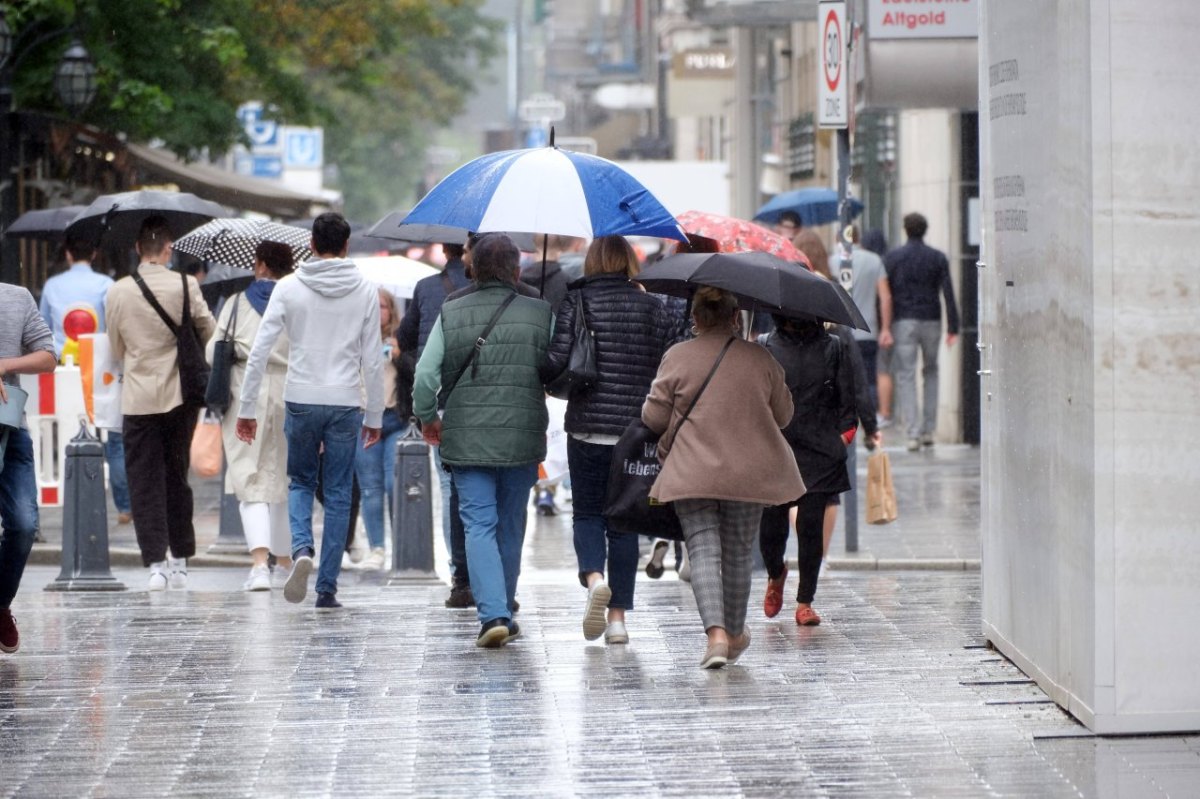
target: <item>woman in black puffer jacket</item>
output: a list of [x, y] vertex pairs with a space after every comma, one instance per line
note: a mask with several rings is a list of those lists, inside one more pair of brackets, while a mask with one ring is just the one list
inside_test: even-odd
[[[639, 552], [637, 535], [608, 533], [603, 515], [613, 448], [626, 426], [638, 417], [671, 335], [671, 321], [660, 300], [647, 294], [633, 279], [640, 268], [631, 245], [621, 236], [597, 237], [586, 254], [583, 279], [573, 282], [566, 298], [559, 306], [554, 333], [541, 374], [547, 383], [562, 373], [569, 360], [576, 313], [576, 295], [582, 296], [586, 324], [593, 335], [599, 378], [595, 386], [569, 399], [564, 428], [568, 436], [568, 462], [573, 494], [573, 531], [581, 584], [589, 590], [582, 627], [586, 639], [593, 640], [604, 634], [607, 644], [626, 644], [625, 612], [632, 608]], [[609, 582], [604, 581], [606, 559]]]

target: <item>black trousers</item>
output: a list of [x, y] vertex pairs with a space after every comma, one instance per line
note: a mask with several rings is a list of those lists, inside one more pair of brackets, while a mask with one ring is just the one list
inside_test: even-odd
[[174, 558], [188, 558], [195, 554], [195, 533], [193, 523], [193, 495], [188, 480], [191, 440], [198, 418], [198, 409], [181, 406], [163, 414], [125, 415], [123, 429], [126, 454], [126, 467], [135, 532], [144, 565], [165, 560], [169, 549]]
[[[823, 527], [825, 510], [830, 494], [823, 492], [809, 492], [800, 499], [797, 508], [798, 587], [797, 598], [798, 603], [811, 604], [815, 595], [823, 553]], [[789, 532], [788, 506], [766, 507], [760, 525], [759, 546], [770, 579], [776, 580], [782, 575]]]

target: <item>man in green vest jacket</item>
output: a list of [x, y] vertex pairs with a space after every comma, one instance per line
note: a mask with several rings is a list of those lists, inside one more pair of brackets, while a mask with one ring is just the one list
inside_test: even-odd
[[[538, 370], [549, 343], [553, 319], [549, 303], [518, 294], [519, 251], [506, 234], [482, 234], [472, 247], [473, 287], [444, 304], [415, 371], [414, 414], [420, 419], [425, 440], [440, 447], [442, 461], [452, 469], [466, 535], [467, 563], [481, 627], [476, 645], [491, 648], [503, 646], [520, 633], [512, 617], [523, 544], [529, 491], [536, 481], [538, 464], [545, 458], [548, 414]], [[439, 395], [444, 401], [444, 415], [438, 416]]]

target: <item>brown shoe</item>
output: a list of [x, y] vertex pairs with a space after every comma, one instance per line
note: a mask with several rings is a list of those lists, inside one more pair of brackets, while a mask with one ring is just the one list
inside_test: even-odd
[[784, 564], [783, 572], [777, 580], [768, 580], [766, 591], [763, 603], [764, 614], [769, 618], [773, 618], [781, 611], [784, 599], [783, 595], [784, 587], [788, 573], [787, 565]]
[[706, 649], [704, 657], [701, 662], [701, 668], [708, 669], [719, 669], [725, 666], [729, 659], [729, 647], [727, 643], [722, 642], [718, 643], [709, 644]]
[[818, 626], [821, 622], [821, 618], [809, 605], [802, 605], [797, 608], [795, 615], [795, 620], [798, 625], [803, 626]]
[[123, 525], [131, 523], [133, 519], [132, 514], [128, 512], [119, 512], [117, 518], [118, 524]]
[[751, 641], [751, 636], [748, 630], [744, 630], [742, 634], [729, 640], [729, 648], [728, 663], [731, 664], [737, 661], [749, 646]]
[[473, 607], [476, 605], [471, 588], [469, 584], [452, 586], [449, 597], [444, 602], [445, 607], [455, 609], [463, 609]]

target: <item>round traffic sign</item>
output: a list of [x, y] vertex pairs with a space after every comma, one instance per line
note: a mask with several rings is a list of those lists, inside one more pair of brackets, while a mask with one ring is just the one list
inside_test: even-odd
[[826, 15], [823, 30], [823, 75], [830, 92], [837, 92], [842, 71], [842, 56], [843, 50], [841, 24], [838, 16], [833, 9], [829, 9]]

